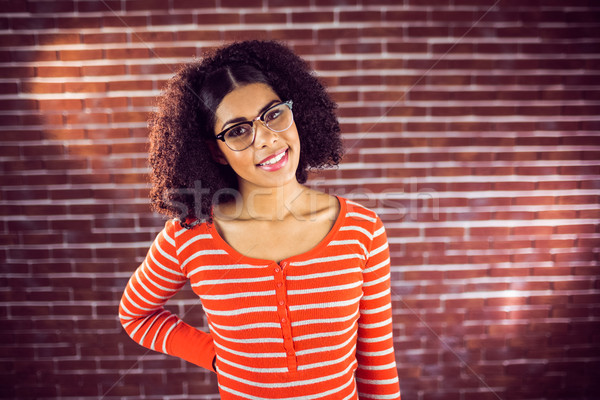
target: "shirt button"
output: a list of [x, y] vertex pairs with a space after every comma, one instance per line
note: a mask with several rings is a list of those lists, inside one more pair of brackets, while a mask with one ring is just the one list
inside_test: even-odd
[[282, 318], [281, 321], [282, 323], [286, 323], [286, 318]]
[[285, 303], [284, 301], [280, 301], [279, 303], [282, 307]]
[[280, 271], [280, 269], [279, 268], [275, 268], [274, 272], [275, 270], [275, 273], [279, 273]]
[[283, 284], [280, 282], [278, 282], [276, 286], [279, 288], [282, 287]]

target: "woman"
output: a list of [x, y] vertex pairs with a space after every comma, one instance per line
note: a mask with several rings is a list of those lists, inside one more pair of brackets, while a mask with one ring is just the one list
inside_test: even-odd
[[[304, 186], [309, 169], [338, 164], [342, 151], [338, 122], [334, 113], [335, 105], [304, 62], [286, 47], [274, 42], [248, 41], [225, 46], [203, 60], [186, 65], [169, 83], [151, 122], [152, 201], [156, 210], [171, 217], [152, 245], [145, 260], [130, 279], [120, 305], [120, 319], [127, 333], [142, 346], [176, 356], [217, 373], [221, 399], [400, 399], [392, 336], [389, 251], [384, 228], [376, 213], [346, 199], [319, 192]], [[162, 307], [188, 281], [201, 300], [210, 328], [210, 334], [192, 327]]]

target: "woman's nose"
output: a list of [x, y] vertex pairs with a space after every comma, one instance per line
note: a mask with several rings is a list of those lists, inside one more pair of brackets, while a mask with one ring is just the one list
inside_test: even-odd
[[267, 128], [263, 122], [259, 120], [254, 123], [255, 134], [255, 138], [254, 145], [259, 148], [264, 146], [269, 145], [277, 141], [278, 137], [279, 137], [277, 133]]

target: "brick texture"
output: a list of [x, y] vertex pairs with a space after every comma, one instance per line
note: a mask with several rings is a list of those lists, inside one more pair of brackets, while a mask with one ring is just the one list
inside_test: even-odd
[[[312, 186], [352, 198], [379, 212], [388, 230], [391, 250], [396, 351], [403, 398], [425, 400], [593, 399], [600, 391], [600, 3], [587, 0], [518, 1], [510, 0], [300, 0], [124, 1], [60, 0], [0, 1], [0, 25], [0, 214], [1, 299], [0, 397], [18, 399], [218, 399], [214, 376], [182, 361], [148, 351], [129, 340], [117, 321], [117, 305], [125, 284], [164, 222], [149, 211], [146, 156], [146, 118], [161, 87], [180, 64], [225, 41], [247, 38], [282, 39], [313, 65], [337, 102], [347, 153], [340, 167], [311, 177]], [[201, 328], [206, 326], [199, 302], [187, 288], [170, 303], [170, 308]]]

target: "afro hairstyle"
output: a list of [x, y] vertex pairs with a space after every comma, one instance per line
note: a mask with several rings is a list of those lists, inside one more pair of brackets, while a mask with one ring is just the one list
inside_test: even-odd
[[151, 170], [151, 189], [150, 194], [153, 210], [172, 218], [178, 218], [184, 227], [190, 227], [188, 221], [212, 221], [212, 208], [214, 203], [231, 200], [238, 188], [237, 176], [230, 166], [220, 164], [212, 157], [208, 143], [214, 140], [215, 112], [224, 97], [235, 88], [241, 85], [259, 82], [268, 84], [283, 101], [293, 100], [294, 119], [299, 135], [301, 151], [296, 176], [299, 183], [306, 183], [309, 171], [337, 165], [342, 158], [343, 148], [338, 120], [335, 114], [336, 106], [307, 63], [280, 42], [252, 40], [232, 43], [208, 52], [203, 58], [186, 64], [167, 82], [149, 121], [150, 137], [149, 162]]

